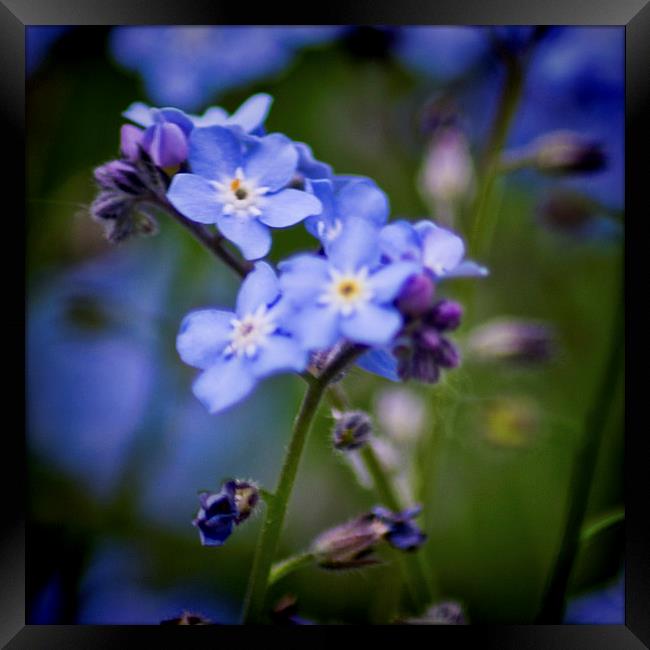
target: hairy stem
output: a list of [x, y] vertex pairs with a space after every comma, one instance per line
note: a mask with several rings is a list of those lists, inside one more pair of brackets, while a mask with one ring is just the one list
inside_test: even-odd
[[243, 619], [243, 623], [258, 623], [262, 620], [272, 564], [275, 556], [289, 501], [295, 481], [299, 464], [306, 441], [321, 401], [329, 383], [359, 355], [362, 350], [357, 346], [350, 346], [343, 349], [324, 370], [318, 378], [311, 378], [293, 427], [292, 435], [278, 481], [273, 500], [267, 507], [266, 515], [256, 550], [245, 599]]
[[314, 561], [314, 555], [308, 551], [304, 553], [292, 556], [276, 563], [272, 566], [269, 578], [269, 586], [270, 586], [291, 573], [305, 567], [312, 565]]
[[580, 537], [594, 475], [598, 453], [607, 422], [624, 355], [623, 306], [622, 301], [616, 307], [615, 321], [611, 335], [611, 345], [606, 365], [591, 408], [587, 415], [581, 444], [575, 454], [570, 483], [570, 496], [560, 549], [548, 581], [536, 623], [562, 623], [566, 601], [566, 594], [571, 574], [580, 545]]
[[218, 234], [213, 234], [204, 226], [187, 218], [181, 213], [169, 202], [161, 198], [156, 198], [154, 204], [165, 211], [176, 221], [186, 229], [215, 256], [229, 267], [238, 275], [243, 278], [252, 270], [253, 266], [250, 262], [242, 260], [225, 248], [222, 244], [223, 237]]

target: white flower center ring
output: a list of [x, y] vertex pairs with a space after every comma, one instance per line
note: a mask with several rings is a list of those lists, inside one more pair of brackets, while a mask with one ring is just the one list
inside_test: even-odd
[[253, 312], [248, 314], [240, 319], [233, 319], [231, 322], [232, 330], [230, 334], [230, 343], [224, 351], [226, 355], [232, 355], [252, 357], [257, 353], [258, 349], [265, 345], [269, 336], [277, 329], [277, 326], [269, 314], [266, 305], [261, 305]]
[[325, 290], [318, 299], [318, 303], [328, 305], [345, 316], [349, 315], [367, 303], [374, 295], [368, 279], [368, 269], [364, 267], [355, 272], [349, 273], [342, 273], [334, 269], [330, 270], [331, 281], [327, 285]]
[[261, 209], [264, 203], [263, 196], [269, 191], [269, 187], [258, 186], [254, 179], [246, 179], [242, 167], [235, 171], [235, 176], [231, 178], [225, 177], [214, 183], [218, 193], [218, 201], [223, 204], [223, 215], [233, 215], [240, 218], [254, 218], [261, 215]]

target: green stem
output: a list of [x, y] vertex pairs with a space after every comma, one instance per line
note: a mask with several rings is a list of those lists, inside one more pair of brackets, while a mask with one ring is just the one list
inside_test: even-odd
[[487, 243], [488, 237], [496, 221], [496, 215], [488, 212], [489, 201], [493, 186], [499, 171], [501, 152], [505, 144], [510, 127], [520, 100], [523, 88], [524, 65], [520, 59], [512, 57], [505, 60], [506, 70], [506, 77], [495, 117], [480, 165], [479, 180], [476, 198], [472, 207], [473, 223], [470, 245], [470, 251], [473, 257], [480, 256]]
[[275, 556], [289, 501], [295, 481], [299, 464], [308, 434], [312, 425], [322, 398], [328, 385], [361, 351], [358, 347], [352, 346], [343, 350], [324, 370], [318, 378], [311, 378], [293, 427], [292, 435], [273, 499], [267, 506], [266, 515], [256, 550], [245, 599], [243, 619], [243, 623], [258, 623], [262, 619], [272, 563]]
[[612, 343], [602, 378], [591, 409], [587, 415], [581, 444], [575, 455], [572, 469], [570, 499], [560, 548], [543, 597], [540, 611], [536, 623], [561, 623], [563, 618], [567, 590], [573, 566], [579, 549], [580, 537], [594, 475], [598, 453], [606, 425], [624, 355], [623, 306], [621, 298], [620, 304], [616, 304], [615, 322], [610, 339]]
[[[407, 554], [399, 553], [399, 560], [416, 612], [420, 610], [422, 606], [430, 603], [433, 597], [430, 585], [426, 577], [429, 573], [424, 566], [422, 554], [416, 552]], [[388, 508], [396, 512], [403, 511], [402, 504], [389, 476], [383, 467], [372, 446], [368, 444], [362, 448], [360, 455], [371, 478], [380, 499]]]
[[314, 555], [309, 552], [304, 552], [306, 553], [299, 554], [273, 564], [269, 578], [269, 586], [271, 586], [278, 581], [287, 575], [302, 568], [312, 565], [314, 561]]
[[608, 528], [625, 520], [625, 512], [623, 508], [620, 508], [601, 515], [591, 523], [584, 526], [580, 535], [580, 541], [583, 545], [592, 539], [592, 538]]

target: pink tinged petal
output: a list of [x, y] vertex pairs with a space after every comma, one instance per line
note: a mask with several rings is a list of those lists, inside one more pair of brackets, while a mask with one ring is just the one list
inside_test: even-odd
[[349, 316], [341, 319], [340, 329], [346, 337], [355, 342], [370, 345], [384, 345], [393, 339], [402, 326], [402, 318], [396, 310], [383, 308], [369, 303]]
[[238, 316], [242, 317], [254, 311], [261, 305], [267, 305], [273, 302], [279, 296], [279, 286], [277, 278], [273, 270], [270, 265], [264, 262], [257, 262], [253, 271], [248, 274], [242, 284], [237, 299], [237, 304], [236, 311]]
[[314, 195], [294, 189], [286, 189], [274, 194], [267, 196], [259, 220], [272, 227], [282, 228], [294, 225], [308, 216], [319, 214], [322, 209], [322, 204]]
[[237, 168], [242, 165], [242, 142], [231, 129], [220, 126], [211, 126], [203, 128], [195, 128], [192, 132], [189, 139], [189, 161], [192, 172], [210, 179], [219, 180], [223, 177], [234, 177]]
[[423, 240], [423, 252], [422, 261], [425, 267], [429, 268], [435, 275], [444, 275], [446, 271], [454, 269], [461, 261], [464, 255], [465, 251], [464, 243], [459, 236], [448, 230], [439, 227], [435, 227], [427, 231]]
[[376, 302], [383, 303], [392, 301], [398, 294], [408, 278], [419, 271], [419, 265], [409, 262], [396, 262], [381, 269], [372, 275], [369, 280], [373, 290], [373, 298]]
[[141, 102], [134, 102], [121, 114], [125, 117], [135, 123], [143, 127], [148, 127], [154, 123], [153, 110], [152, 108]]
[[212, 414], [222, 411], [241, 401], [251, 393], [256, 383], [256, 379], [252, 373], [248, 363], [245, 359], [235, 356], [226, 359], [222, 358], [216, 363], [203, 372], [196, 380], [193, 385], [194, 394]]
[[142, 142], [144, 131], [139, 128], [129, 124], [126, 124], [121, 127], [120, 134], [120, 151], [124, 157], [129, 160], [134, 161], [138, 159], [140, 155], [140, 149]]
[[310, 306], [303, 309], [296, 315], [293, 331], [296, 337], [304, 348], [308, 350], [320, 350], [329, 347], [335, 343], [340, 337], [338, 329], [339, 315], [335, 310], [325, 307]]
[[389, 202], [385, 193], [369, 180], [355, 180], [344, 186], [337, 194], [338, 213], [343, 218], [359, 217], [364, 218], [378, 225], [382, 225], [387, 221], [389, 213]]
[[305, 349], [294, 339], [284, 336], [272, 336], [251, 363], [252, 371], [257, 378], [262, 378], [269, 375], [282, 372], [301, 372], [306, 368], [308, 361], [308, 355]]
[[329, 265], [324, 258], [314, 255], [305, 254], [296, 256], [279, 264], [280, 276], [279, 281], [282, 292], [293, 302], [300, 306], [312, 302], [317, 299], [323, 287], [329, 280]]
[[251, 149], [244, 164], [244, 171], [246, 178], [254, 179], [258, 186], [268, 187], [270, 191], [276, 191], [287, 185], [294, 175], [298, 161], [298, 154], [292, 143], [285, 135], [275, 133], [258, 139]]
[[237, 245], [246, 259], [249, 260], [259, 259], [267, 255], [271, 247], [271, 235], [269, 229], [266, 225], [260, 223], [257, 219], [245, 218], [221, 214], [217, 220], [217, 225], [223, 235], [230, 241]]
[[176, 342], [177, 351], [184, 362], [195, 367], [204, 369], [215, 363], [220, 357], [224, 348], [228, 345], [232, 329], [231, 322], [235, 315], [231, 312], [210, 309], [192, 312], [185, 317], [181, 325]]
[[221, 213], [221, 205], [217, 200], [217, 192], [213, 185], [203, 177], [193, 174], [180, 173], [174, 176], [168, 192], [167, 197], [174, 207], [186, 217], [199, 223], [212, 224], [216, 222]]
[[249, 133], [260, 127], [264, 122], [270, 109], [273, 99], [270, 95], [263, 93], [259, 93], [252, 96], [243, 103], [226, 121], [230, 124], [234, 124], [242, 127], [245, 131]]
[[188, 151], [188, 145], [186, 135], [178, 125], [167, 122], [157, 123], [152, 126], [148, 127], [144, 134], [142, 141], [143, 147], [155, 164], [159, 167], [169, 167], [181, 164], [187, 159]]

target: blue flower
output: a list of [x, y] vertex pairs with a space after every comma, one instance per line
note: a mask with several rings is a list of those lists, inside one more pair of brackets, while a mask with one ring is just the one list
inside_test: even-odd
[[259, 261], [243, 282], [238, 295], [235, 313], [213, 309], [195, 311], [185, 316], [177, 340], [177, 349], [183, 361], [203, 371], [193, 385], [193, 394], [214, 414], [242, 401], [253, 389], [259, 379], [281, 372], [301, 372], [307, 366], [307, 355], [286, 327], [293, 316], [288, 303], [280, 298], [278, 282], [274, 272], [268, 264]]
[[397, 549], [405, 551], [411, 551], [420, 547], [426, 540], [427, 536], [411, 520], [420, 514], [421, 507], [414, 507], [406, 510], [400, 513], [394, 513], [383, 507], [380, 506], [373, 508], [372, 513], [376, 519], [387, 527], [387, 530], [384, 534], [384, 539], [392, 546]]
[[271, 246], [270, 227], [282, 228], [294, 225], [308, 216], [318, 214], [322, 208], [320, 201], [314, 196], [303, 191], [286, 187], [294, 175], [299, 157], [291, 141], [285, 135], [273, 134], [259, 138], [249, 135], [245, 141], [231, 128], [213, 126], [194, 129], [190, 136], [189, 164], [192, 173], [179, 173], [174, 176], [168, 194], [169, 201], [187, 217], [200, 223], [216, 224], [224, 236], [238, 246], [247, 259], [257, 259], [267, 255]]
[[391, 223], [382, 228], [380, 235], [380, 244], [382, 253], [388, 260], [411, 260], [418, 263], [436, 280], [455, 277], [482, 277], [488, 274], [487, 269], [471, 261], [464, 260], [465, 246], [462, 238], [451, 231], [436, 225], [432, 222], [425, 220], [412, 224], [406, 221], [400, 220]]
[[202, 546], [221, 546], [232, 533], [234, 528], [237, 512], [234, 495], [234, 487], [228, 482], [219, 493], [202, 492], [199, 496], [201, 506], [192, 524], [198, 528]]
[[402, 316], [392, 303], [407, 278], [417, 270], [417, 266], [409, 262], [398, 262], [380, 266], [377, 228], [368, 219], [352, 218], [347, 221], [340, 235], [333, 240], [327, 250], [328, 258], [308, 254], [298, 255], [280, 264], [280, 284], [285, 294], [300, 310], [296, 317], [295, 327], [296, 335], [309, 350], [328, 348], [342, 337], [354, 342], [369, 345], [382, 345], [388, 343], [402, 327]]
[[389, 202], [384, 192], [370, 179], [362, 177], [344, 176], [336, 176], [332, 180], [324, 179], [311, 180], [310, 186], [314, 194], [318, 197], [322, 204], [322, 210], [318, 215], [308, 218], [305, 222], [305, 226], [310, 233], [319, 239], [326, 248], [341, 234], [344, 226], [349, 219], [360, 217], [366, 219], [377, 226], [381, 226], [386, 223], [389, 213]]
[[70, 28], [62, 26], [42, 26], [27, 25], [25, 31], [25, 63], [27, 75], [32, 74], [39, 66], [46, 57], [53, 44]]
[[[140, 102], [132, 103], [122, 115], [145, 129], [141, 136], [134, 127], [125, 126], [122, 130], [129, 129], [125, 135], [138, 144], [147, 152], [158, 167], [169, 167], [183, 163], [188, 157], [188, 137], [194, 127], [203, 127], [216, 125], [238, 127], [246, 133], [262, 134], [264, 123], [272, 102], [272, 96], [262, 93], [251, 96], [230, 116], [222, 107], [210, 107], [202, 116], [188, 115], [175, 108], [154, 108]], [[133, 147], [125, 149], [123, 141], [123, 153], [132, 158]]]
[[310, 27], [223, 26], [131, 26], [115, 28], [111, 35], [111, 51], [119, 64], [142, 75], [149, 95], [155, 103], [176, 105], [186, 110], [194, 110], [218, 94], [231, 89], [244, 87], [252, 82], [280, 72], [288, 66], [298, 49], [307, 45], [322, 43], [335, 37], [342, 28], [324, 26]]

